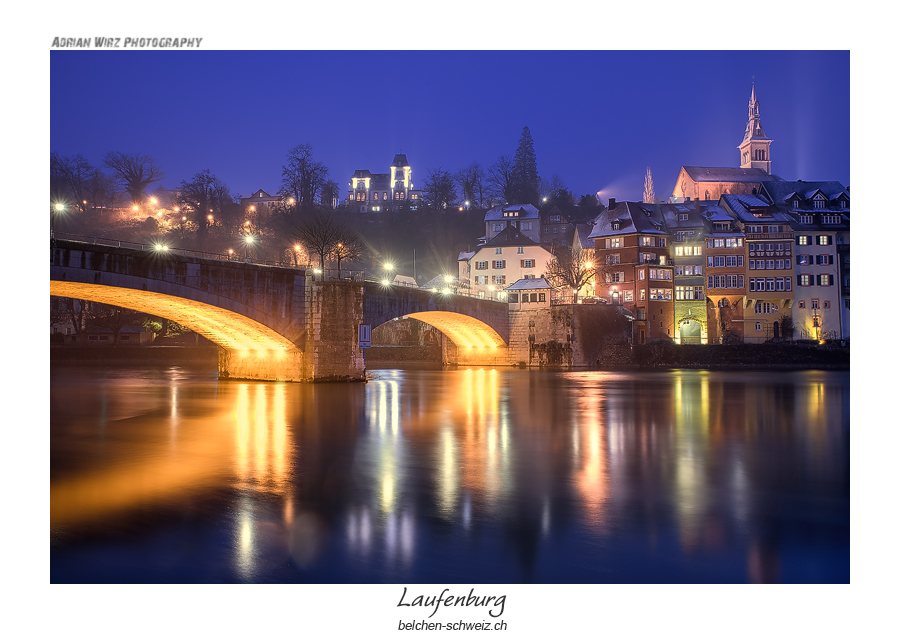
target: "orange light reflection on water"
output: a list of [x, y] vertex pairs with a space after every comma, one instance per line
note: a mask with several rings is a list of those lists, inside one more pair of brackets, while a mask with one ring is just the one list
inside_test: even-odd
[[148, 413], [145, 420], [140, 415], [122, 420], [107, 420], [103, 431], [109, 457], [84, 469], [52, 479], [50, 489], [51, 525], [73, 524], [173, 500], [201, 489], [228, 485], [229, 477], [236, 477], [240, 487], [260, 488], [289, 498], [291, 465], [295, 452], [285, 414], [285, 386], [281, 384], [229, 384], [219, 387], [216, 396], [201, 407], [183, 408], [184, 392], [174, 381], [170, 387], [169, 419], [164, 426], [154, 414]]

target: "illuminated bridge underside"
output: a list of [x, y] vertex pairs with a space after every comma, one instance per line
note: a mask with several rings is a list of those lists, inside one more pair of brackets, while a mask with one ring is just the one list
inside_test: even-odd
[[234, 351], [241, 355], [252, 353], [255, 357], [278, 356], [299, 351], [293, 342], [271, 329], [245, 316], [204, 303], [154, 292], [91, 284], [50, 280], [50, 295], [103, 303], [136, 310], [168, 319], [188, 328], [228, 350]]
[[500, 335], [492, 328], [478, 319], [459, 313], [439, 311], [409, 313], [407, 316], [429, 324], [441, 331], [462, 350], [476, 350], [491, 351], [508, 348]]

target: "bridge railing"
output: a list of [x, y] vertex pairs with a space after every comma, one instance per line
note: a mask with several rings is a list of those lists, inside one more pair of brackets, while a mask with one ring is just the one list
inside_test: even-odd
[[210, 252], [129, 241], [97, 236], [87, 236], [58, 232], [53, 235], [54, 240], [62, 240], [80, 242], [93, 245], [106, 246], [158, 253], [162, 252], [198, 258], [239, 262], [250, 264], [296, 269], [303, 269], [308, 276], [320, 281], [344, 281], [361, 282], [366, 281], [365, 272], [360, 270], [336, 269], [320, 269], [303, 265], [295, 265], [291, 260], [269, 260], [243, 256], [238, 253], [230, 253]]

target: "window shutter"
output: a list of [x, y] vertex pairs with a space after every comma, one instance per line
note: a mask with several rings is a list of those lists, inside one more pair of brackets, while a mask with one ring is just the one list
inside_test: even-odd
[[525, 268], [525, 260], [520, 260], [520, 266], [521, 268]]
[[828, 276], [829, 280], [829, 286], [833, 286], [834, 284], [834, 276], [829, 274]]
[[834, 257], [833, 255], [829, 255], [828, 258], [828, 264], [830, 265], [834, 263]]
[[800, 244], [800, 236], [798, 235], [799, 236], [795, 236], [795, 243], [798, 247]]
[[801, 275], [799, 274], [796, 275], [796, 280], [797, 286], [801, 286]]

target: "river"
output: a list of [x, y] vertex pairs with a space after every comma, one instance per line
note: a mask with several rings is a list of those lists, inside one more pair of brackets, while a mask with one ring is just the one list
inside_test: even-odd
[[492, 368], [370, 370], [368, 383], [313, 385], [216, 380], [214, 371], [179, 366], [142, 368], [54, 364], [50, 374], [50, 576], [53, 583], [294, 583], [850, 583], [850, 470], [849, 371], [726, 372], [695, 370], [604, 372], [561, 372]]

